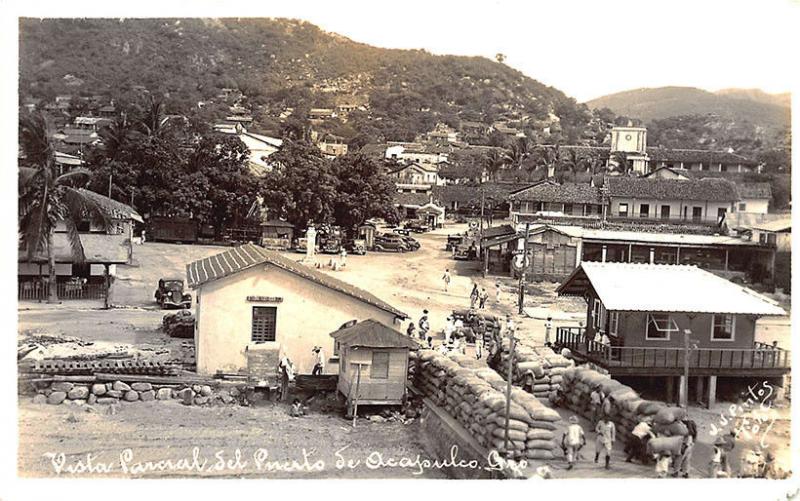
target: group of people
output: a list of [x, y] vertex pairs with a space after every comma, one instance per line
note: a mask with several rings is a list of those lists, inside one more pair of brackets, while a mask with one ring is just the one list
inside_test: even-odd
[[486, 305], [489, 295], [484, 286], [479, 290], [477, 283], [475, 283], [472, 290], [470, 294], [470, 308], [475, 310], [476, 304], [479, 309], [484, 309]]

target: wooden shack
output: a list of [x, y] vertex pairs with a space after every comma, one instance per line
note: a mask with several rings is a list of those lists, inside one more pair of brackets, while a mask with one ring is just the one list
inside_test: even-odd
[[339, 329], [331, 334], [335, 341], [334, 356], [339, 356], [339, 379], [337, 388], [347, 400], [349, 416], [358, 405], [401, 405], [405, 396], [408, 370], [409, 350], [418, 349], [417, 341], [373, 319], [369, 319]]
[[262, 233], [261, 238], [261, 245], [267, 249], [276, 250], [287, 250], [291, 248], [294, 235], [294, 225], [286, 221], [276, 219], [263, 222], [261, 226]]

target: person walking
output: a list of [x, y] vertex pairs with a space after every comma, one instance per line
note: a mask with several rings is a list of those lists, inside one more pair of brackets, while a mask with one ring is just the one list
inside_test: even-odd
[[345, 267], [346, 263], [347, 252], [345, 248], [343, 247], [342, 246], [340, 253], [340, 266], [341, 268]]
[[455, 329], [455, 325], [452, 316], [447, 316], [446, 323], [443, 332], [446, 344], [450, 343], [454, 335]]
[[516, 325], [512, 318], [510, 314], [506, 318], [506, 322], [504, 328], [504, 336], [510, 338], [515, 336], [516, 330]]
[[278, 368], [281, 375], [281, 385], [279, 399], [284, 402], [288, 397], [288, 393], [289, 383], [294, 380], [294, 368], [292, 362], [285, 354], [281, 355]]
[[451, 275], [450, 274], [449, 269], [446, 269], [442, 277], [442, 279], [444, 283], [444, 291], [447, 292], [448, 290], [451, 279]]
[[501, 295], [501, 287], [500, 282], [496, 282], [495, 285], [495, 303], [498, 304], [500, 303]]
[[610, 457], [616, 438], [616, 427], [613, 422], [604, 415], [601, 415], [595, 428], [596, 435], [595, 450], [595, 463], [597, 463], [601, 453], [605, 453], [605, 469], [610, 469]]
[[603, 400], [603, 395], [602, 391], [598, 388], [594, 388], [590, 394], [589, 405], [589, 409], [591, 418], [593, 424], [597, 424], [600, 414], [602, 404]]
[[479, 294], [479, 309], [484, 309], [489, 295], [484, 286]]
[[475, 342], [475, 347], [476, 359], [479, 360], [482, 358], [483, 346], [483, 338], [481, 334], [481, 337], [476, 337]]
[[314, 354], [315, 360], [315, 364], [312, 370], [312, 376], [321, 375], [324, 370], [324, 353], [321, 347], [315, 346], [312, 351]]
[[549, 345], [551, 341], [550, 342], [551, 336], [551, 330], [553, 325], [552, 321], [552, 317], [548, 316], [545, 323], [545, 345]]
[[145, 243], [146, 241], [146, 231], [142, 229], [141, 234], [140, 241], [140, 245]]
[[569, 419], [570, 423], [565, 433], [562, 437], [562, 447], [564, 448], [568, 464], [567, 470], [572, 470], [580, 450], [586, 442], [584, 430], [580, 425], [577, 416], [572, 415]]
[[473, 288], [470, 294], [470, 309], [474, 309], [475, 308], [479, 298], [479, 292], [478, 285], [474, 282], [473, 287]]

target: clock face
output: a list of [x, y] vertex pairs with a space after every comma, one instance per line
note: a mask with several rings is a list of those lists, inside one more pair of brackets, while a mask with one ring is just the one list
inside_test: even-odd
[[625, 137], [626, 140], [630, 141], [632, 138], [631, 134], [627, 134]]

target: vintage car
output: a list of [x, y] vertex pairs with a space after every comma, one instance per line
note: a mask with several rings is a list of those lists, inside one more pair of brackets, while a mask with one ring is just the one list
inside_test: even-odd
[[386, 251], [405, 252], [409, 250], [409, 249], [402, 236], [389, 233], [385, 233], [375, 237], [374, 250], [379, 251]]
[[176, 278], [161, 278], [158, 283], [158, 287], [155, 292], [154, 296], [156, 301], [162, 309], [169, 308], [180, 308], [187, 309], [191, 307], [192, 301], [192, 296], [188, 293], [184, 293], [184, 280]]
[[409, 235], [410, 231], [409, 229], [405, 228], [394, 228], [393, 227], [392, 232], [399, 235]]
[[418, 233], [423, 233], [429, 231], [430, 229], [429, 225], [422, 221], [415, 220], [411, 220], [404, 223], [404, 228], [410, 231]]
[[401, 236], [402, 239], [408, 248], [409, 250], [414, 251], [419, 249], [420, 248], [420, 244], [415, 238], [408, 236]]

